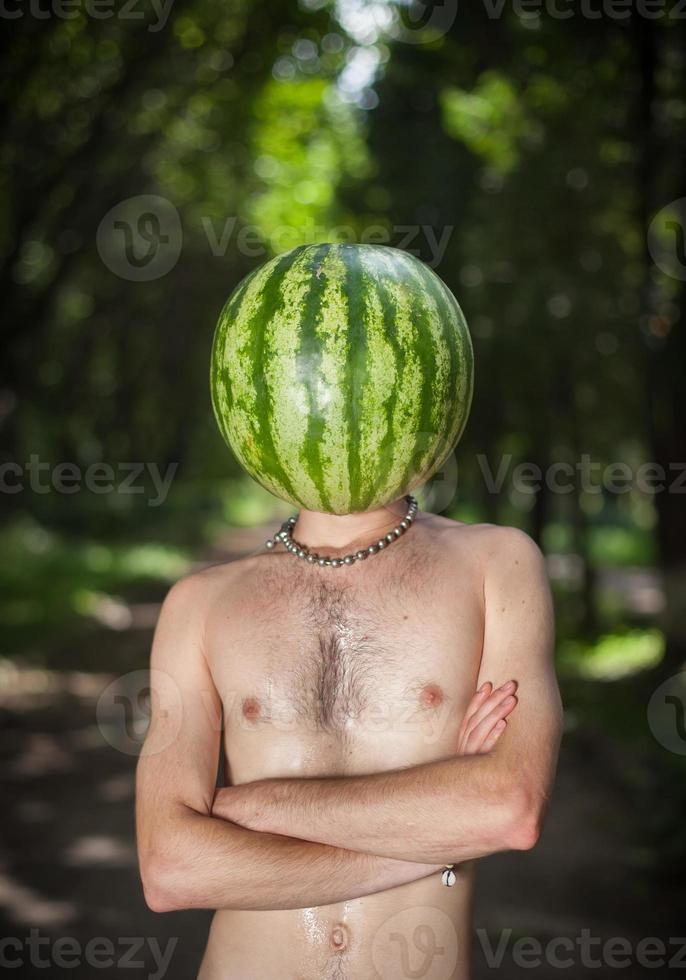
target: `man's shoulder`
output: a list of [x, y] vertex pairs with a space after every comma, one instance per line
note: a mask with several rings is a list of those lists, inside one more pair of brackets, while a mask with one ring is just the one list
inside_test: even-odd
[[517, 527], [487, 523], [466, 523], [431, 514], [430, 518], [435, 531], [442, 537], [447, 545], [468, 552], [479, 560], [485, 573], [491, 569], [511, 564], [530, 566], [541, 566], [544, 561], [540, 548], [528, 534]]
[[250, 555], [228, 561], [199, 566], [193, 569], [181, 577], [170, 587], [165, 600], [165, 605], [181, 611], [198, 613], [209, 610], [217, 600], [235, 594], [236, 588], [254, 569], [256, 556]]

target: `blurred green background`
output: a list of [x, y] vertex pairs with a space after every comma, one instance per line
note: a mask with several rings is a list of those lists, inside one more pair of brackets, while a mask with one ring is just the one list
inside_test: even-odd
[[[608, 921], [631, 935], [653, 921], [669, 922], [686, 852], [680, 826], [685, 799], [686, 732], [670, 751], [654, 733], [649, 698], [686, 660], [684, 207], [686, 193], [686, 46], [683, 18], [622, 15], [556, 17], [546, 8], [446, 3], [420, 7], [347, 0], [177, 0], [166, 7], [141, 4], [100, 16], [80, 3], [61, 15], [21, 11], [3, 45], [2, 293], [5, 307], [1, 387], [1, 691], [10, 787], [19, 802], [8, 835], [23, 903], [7, 899], [7, 921], [42, 923], [25, 890], [36, 889], [56, 859], [37, 858], [47, 827], [87, 782], [122, 852], [103, 843], [103, 832], [72, 825], [72, 838], [61, 840], [62, 854], [96, 834], [91, 858], [64, 867], [80, 867], [84, 891], [74, 919], [60, 917], [65, 879], [53, 873], [43, 900], [58, 906], [52, 925], [115, 921], [121, 903], [130, 903], [136, 869], [130, 846], [130, 758], [115, 761], [95, 735], [81, 757], [74, 730], [91, 731], [94, 703], [109, 677], [144, 667], [158, 605], [169, 583], [198, 564], [251, 551], [289, 511], [246, 478], [228, 452], [213, 422], [207, 383], [210, 343], [221, 305], [239, 280], [265, 258], [306, 241], [373, 241], [411, 250], [432, 265], [456, 294], [470, 323], [476, 354], [476, 393], [470, 421], [455, 458], [423, 497], [424, 506], [466, 521], [514, 523], [533, 535], [546, 553], [557, 602], [558, 662], [567, 714], [560, 811], [568, 834], [559, 833], [529, 882], [524, 864], [513, 858], [513, 895], [550, 877], [575, 874], [562, 852], [575, 834], [579, 881], [547, 901], [559, 910], [560, 919], [586, 925], [584, 884], [606, 888]], [[110, 901], [110, 920], [94, 873], [108, 867], [123, 902]], [[593, 798], [574, 821], [580, 788]]]

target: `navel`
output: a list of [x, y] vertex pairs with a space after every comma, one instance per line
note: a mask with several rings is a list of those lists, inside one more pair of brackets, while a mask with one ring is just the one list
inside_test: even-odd
[[350, 941], [349, 929], [344, 923], [338, 923], [332, 928], [330, 936], [330, 944], [332, 949], [338, 952], [342, 952], [349, 947]]
[[423, 706], [429, 708], [435, 708], [440, 706], [446, 698], [442, 689], [438, 684], [431, 683], [423, 686], [420, 691], [420, 701]]
[[242, 715], [249, 721], [257, 721], [261, 714], [261, 705], [258, 699], [252, 697], [244, 699], [242, 703]]

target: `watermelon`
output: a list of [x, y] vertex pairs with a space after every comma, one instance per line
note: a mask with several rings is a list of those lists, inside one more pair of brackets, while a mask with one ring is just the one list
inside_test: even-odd
[[304, 245], [268, 260], [239, 283], [220, 314], [213, 342], [210, 383], [213, 407], [221, 433], [245, 470], [269, 492], [299, 507], [337, 515], [370, 510], [385, 505], [425, 483], [443, 464], [461, 435], [468, 415], [473, 389], [473, 351], [465, 319], [453, 294], [430, 268], [405, 251], [386, 246], [355, 244]]

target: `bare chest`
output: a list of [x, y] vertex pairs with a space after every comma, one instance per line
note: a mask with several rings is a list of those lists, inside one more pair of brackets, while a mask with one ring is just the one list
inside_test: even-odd
[[399, 579], [366, 581], [276, 578], [267, 574], [261, 588], [243, 597], [231, 616], [215, 624], [212, 634], [210, 666], [223, 703], [227, 754], [234, 779], [291, 773], [313, 774], [369, 771], [422, 761], [443, 755], [455, 741], [464, 708], [474, 690], [480, 656], [481, 626], [479, 604], [467, 595], [462, 603], [446, 602], [441, 589]]

